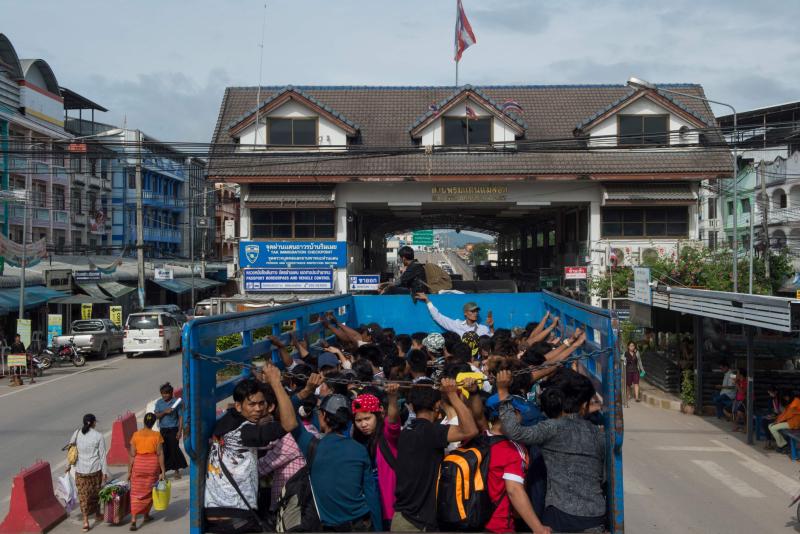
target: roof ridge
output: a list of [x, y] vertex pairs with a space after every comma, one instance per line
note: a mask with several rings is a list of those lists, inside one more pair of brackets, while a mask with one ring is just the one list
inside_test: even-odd
[[[627, 84], [499, 84], [480, 85], [476, 84], [467, 84], [459, 86], [448, 85], [329, 85], [311, 84], [313, 85], [287, 84], [283, 85], [271, 85], [261, 86], [261, 90], [279, 90], [288, 87], [293, 87], [300, 90], [356, 90], [361, 89], [384, 90], [440, 90], [447, 89], [456, 91], [469, 87], [476, 89], [530, 89], [573, 88], [618, 88], [627, 87]], [[656, 83], [656, 87], [703, 87], [697, 83], [681, 83], [671, 82], [669, 83]], [[229, 89], [259, 89], [257, 85], [249, 86], [228, 86]]]

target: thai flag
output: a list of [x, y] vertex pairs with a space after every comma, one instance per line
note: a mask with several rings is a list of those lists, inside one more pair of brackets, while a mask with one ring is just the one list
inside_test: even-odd
[[459, 62], [464, 51], [470, 46], [476, 43], [477, 41], [470, 24], [465, 14], [461, 0], [457, 0], [457, 19], [455, 29], [455, 53], [454, 58], [456, 62]]
[[469, 104], [465, 105], [465, 113], [466, 117], [473, 119], [477, 119], [478, 117], [477, 113], [468, 105]]

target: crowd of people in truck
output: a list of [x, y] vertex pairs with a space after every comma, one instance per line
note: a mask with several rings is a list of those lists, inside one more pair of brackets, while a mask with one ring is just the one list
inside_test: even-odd
[[314, 531], [459, 531], [602, 532], [606, 529], [605, 442], [600, 411], [603, 403], [592, 382], [575, 362], [587, 335], [579, 329], [568, 333], [549, 312], [538, 322], [512, 329], [495, 328], [489, 312], [482, 323], [477, 303], [465, 303], [463, 320], [444, 317], [425, 294], [416, 294], [445, 332], [400, 333], [373, 323], [356, 328], [340, 323], [331, 313], [320, 320], [337, 341], [328, 344], [324, 339], [314, 346], [293, 338], [288, 347], [276, 337], [270, 339], [279, 350], [285, 371], [269, 363], [235, 386], [232, 403], [213, 429], [204, 482], [204, 524], [207, 532]]

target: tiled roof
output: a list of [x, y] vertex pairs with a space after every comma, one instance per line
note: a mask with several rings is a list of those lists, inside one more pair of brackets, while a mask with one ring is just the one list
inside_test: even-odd
[[[519, 126], [524, 130], [528, 128], [524, 120], [516, 114], [508, 113], [496, 102], [489, 96], [479, 89], [466, 84], [463, 88], [458, 88], [449, 96], [440, 102], [432, 104], [410, 127], [408, 131], [412, 131], [418, 126], [428, 119], [438, 114], [440, 110], [462, 94], [472, 92], [484, 100], [500, 114], [508, 118]], [[434, 106], [436, 109], [429, 109]]]
[[279, 205], [304, 204], [332, 204], [334, 200], [334, 193], [333, 189], [288, 187], [290, 188], [271, 188], [267, 191], [251, 190], [246, 196], [245, 200], [248, 204], [257, 203], [265, 203]]
[[[618, 174], [697, 173], [724, 175], [730, 172], [730, 152], [725, 148], [637, 150], [633, 149], [590, 150], [581, 148], [573, 134], [575, 125], [630, 94], [630, 88], [624, 85], [537, 86], [482, 86], [476, 89], [496, 103], [514, 99], [524, 111], [520, 118], [527, 126], [523, 141], [566, 140], [569, 150], [562, 148], [499, 152], [480, 150], [467, 154], [434, 151], [433, 155], [426, 155], [410, 136], [408, 130], [431, 106], [453, 96], [455, 87], [413, 87], [303, 86], [293, 88], [334, 110], [360, 126], [358, 142], [345, 155], [322, 151], [316, 156], [270, 153], [231, 156], [235, 148], [227, 126], [253, 108], [258, 87], [231, 87], [226, 89], [212, 141], [216, 144], [209, 166], [209, 177], [265, 176], [291, 177], [293, 181], [303, 182], [303, 177], [340, 176], [344, 177], [405, 175], [477, 175]], [[708, 123], [714, 122], [712, 111], [704, 102], [676, 97], [675, 101]], [[661, 85], [694, 95], [704, 96], [700, 85]], [[286, 87], [261, 87], [262, 97], [271, 98]], [[387, 154], [358, 156], [358, 149], [372, 151], [380, 148], [387, 149]]]

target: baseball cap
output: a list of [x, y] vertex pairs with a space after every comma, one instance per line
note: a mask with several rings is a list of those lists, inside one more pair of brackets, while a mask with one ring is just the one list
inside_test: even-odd
[[468, 302], [463, 305], [463, 311], [479, 311], [480, 307], [474, 302]]
[[338, 415], [338, 412], [342, 409], [347, 410], [349, 418], [350, 410], [350, 404], [347, 398], [340, 394], [331, 394], [322, 399], [320, 407], [321, 410], [332, 415]]
[[[523, 420], [525, 420], [530, 411], [530, 407], [526, 401], [521, 397], [516, 395], [513, 395], [508, 398], [511, 400], [512, 407], [521, 414]], [[499, 408], [500, 402], [498, 394], [494, 394], [487, 399], [485, 405], [486, 409], [493, 418], [499, 415]]]
[[322, 369], [324, 367], [336, 367], [340, 364], [338, 357], [332, 353], [328, 352], [324, 352], [319, 355], [317, 362], [318, 369]]
[[440, 354], [444, 348], [445, 342], [444, 338], [441, 334], [437, 333], [433, 333], [426, 336], [423, 340], [423, 345], [428, 351], [433, 353]]
[[469, 346], [471, 351], [471, 355], [474, 356], [478, 353], [479, 349], [479, 337], [477, 333], [473, 331], [467, 331], [462, 336], [462, 341]]

